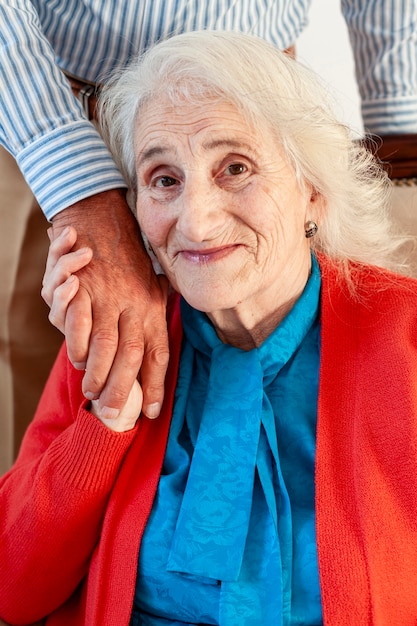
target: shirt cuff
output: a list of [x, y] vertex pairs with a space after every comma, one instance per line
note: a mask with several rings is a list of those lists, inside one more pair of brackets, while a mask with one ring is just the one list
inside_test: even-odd
[[368, 100], [362, 103], [362, 113], [365, 129], [367, 133], [381, 135], [394, 134], [417, 133], [417, 95], [411, 95], [402, 97]]
[[126, 188], [127, 186], [104, 143], [91, 123], [82, 120], [65, 128], [60, 128], [44, 136], [23, 149], [15, 158], [28, 184], [32, 190], [48, 220], [64, 209], [85, 198], [95, 194], [117, 188]]

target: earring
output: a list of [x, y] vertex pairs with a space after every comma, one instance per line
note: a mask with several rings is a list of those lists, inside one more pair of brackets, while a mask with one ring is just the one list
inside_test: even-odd
[[318, 229], [318, 228], [317, 224], [313, 221], [307, 221], [305, 225], [305, 237], [308, 238], [312, 238], [317, 233]]

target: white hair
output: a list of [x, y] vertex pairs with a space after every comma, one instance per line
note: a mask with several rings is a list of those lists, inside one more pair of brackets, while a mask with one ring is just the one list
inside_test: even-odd
[[326, 89], [313, 72], [258, 37], [239, 33], [215, 31], [198, 31], [174, 36], [155, 45], [126, 68], [115, 74], [104, 87], [99, 106], [103, 134], [129, 186], [136, 190], [134, 135], [136, 119], [145, 105], [163, 96], [177, 106], [185, 101], [197, 104], [213, 100], [226, 101], [236, 106], [252, 124], [261, 126], [274, 134], [301, 184], [308, 183], [325, 199], [326, 211], [319, 223], [318, 233], [311, 241], [313, 248], [326, 254], [346, 270], [350, 260], [387, 267], [399, 271], [407, 271], [407, 266], [398, 253], [406, 238], [395, 234], [388, 213], [390, 181], [375, 159], [359, 142], [355, 142], [349, 129], [336, 119]]

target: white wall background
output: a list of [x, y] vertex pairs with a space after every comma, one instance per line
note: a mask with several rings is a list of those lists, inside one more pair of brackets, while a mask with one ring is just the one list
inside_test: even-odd
[[351, 127], [354, 131], [361, 134], [363, 129], [360, 111], [360, 102], [354, 74], [354, 66], [347, 28], [340, 10], [340, 2], [336, 0], [313, 0], [309, 15], [310, 19], [309, 24], [297, 42], [297, 56], [303, 63], [316, 71], [328, 85], [331, 93], [336, 103], [336, 110], [341, 120]]

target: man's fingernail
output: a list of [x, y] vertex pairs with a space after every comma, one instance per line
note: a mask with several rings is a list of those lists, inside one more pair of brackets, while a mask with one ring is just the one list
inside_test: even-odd
[[120, 412], [118, 409], [116, 409], [104, 406], [100, 410], [100, 416], [105, 419], [115, 419], [119, 416]]
[[159, 416], [161, 408], [161, 405], [158, 403], [152, 403], [154, 404], [147, 405], [143, 410], [143, 411], [148, 418], [153, 419]]
[[[75, 369], [80, 370], [85, 370], [86, 364], [86, 362], [73, 362], [73, 365]], [[87, 399], [95, 399], [95, 397], [90, 398], [90, 397]], [[90, 393], [89, 391], [88, 393]]]
[[99, 395], [95, 393], [87, 391], [84, 393], [85, 398], [91, 401], [93, 400], [97, 400], [99, 397]]

